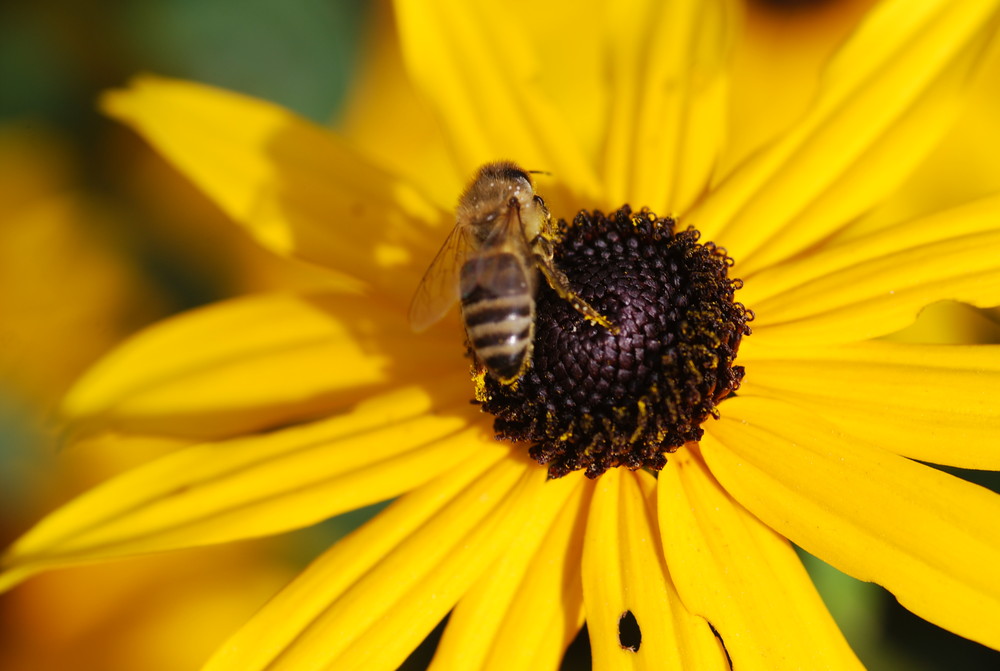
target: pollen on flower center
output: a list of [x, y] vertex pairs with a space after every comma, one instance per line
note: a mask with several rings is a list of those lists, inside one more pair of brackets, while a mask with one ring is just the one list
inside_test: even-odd
[[625, 206], [610, 215], [582, 210], [570, 224], [561, 220], [554, 261], [575, 291], [618, 327], [617, 333], [588, 320], [542, 281], [537, 298], [536, 330], [531, 365], [516, 384], [505, 385], [485, 375], [476, 394], [484, 409], [496, 417], [494, 427], [499, 437], [532, 442], [530, 456], [549, 467], [550, 478], [582, 469], [592, 478], [614, 467], [662, 469], [667, 456], [685, 443], [702, 438], [701, 423], [717, 413], [716, 404], [738, 388], [745, 371], [733, 363], [742, 337], [749, 334], [752, 313], [734, 301], [734, 293], [743, 283], [727, 276], [732, 263], [724, 251], [710, 243], [699, 243], [697, 230], [675, 231], [676, 221]]

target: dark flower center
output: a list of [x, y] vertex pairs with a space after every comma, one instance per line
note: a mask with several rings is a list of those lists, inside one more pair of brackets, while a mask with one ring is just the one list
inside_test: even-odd
[[616, 325], [618, 333], [588, 321], [541, 280], [537, 300], [536, 330], [530, 367], [515, 384], [505, 385], [486, 375], [476, 395], [485, 410], [496, 417], [494, 428], [500, 438], [531, 442], [530, 455], [540, 463], [549, 465], [549, 476], [554, 478], [582, 468], [592, 478], [615, 466], [659, 470], [666, 464], [666, 455], [703, 436], [702, 421], [717, 415], [717, 404], [738, 388], [745, 369], [733, 365], [742, 336], [750, 334], [751, 313], [733, 298], [742, 281], [727, 277], [732, 262], [721, 248], [698, 242], [699, 233], [692, 229], [675, 232], [676, 221], [625, 206], [611, 214], [581, 211], [570, 224], [562, 221], [554, 259], [576, 292]]

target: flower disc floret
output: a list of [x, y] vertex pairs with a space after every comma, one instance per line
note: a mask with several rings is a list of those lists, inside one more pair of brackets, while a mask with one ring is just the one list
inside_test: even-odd
[[717, 404], [738, 389], [745, 370], [734, 363], [742, 337], [750, 333], [751, 312], [733, 298], [742, 281], [727, 277], [732, 262], [723, 249], [700, 241], [696, 229], [677, 231], [675, 220], [625, 206], [609, 215], [582, 210], [570, 223], [560, 221], [555, 260], [576, 291], [616, 326], [616, 332], [586, 320], [566, 301], [545, 285], [537, 296], [536, 334], [531, 366], [516, 384], [506, 385], [485, 376], [477, 395], [485, 410], [496, 417], [494, 426], [499, 438], [531, 442], [530, 456], [549, 467], [550, 478], [583, 469], [592, 478], [614, 467], [662, 469], [669, 454], [687, 442], [701, 439], [703, 421], [718, 414]]

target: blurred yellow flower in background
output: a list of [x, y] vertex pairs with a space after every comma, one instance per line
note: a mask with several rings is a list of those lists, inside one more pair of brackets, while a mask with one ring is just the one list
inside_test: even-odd
[[0, 223], [0, 311], [5, 317], [0, 328], [3, 355], [0, 373], [7, 383], [40, 405], [52, 404], [83, 369], [130, 330], [162, 314], [150, 303], [145, 317], [128, 313], [141, 289], [138, 271], [112, 249], [111, 231], [100, 221], [112, 216], [111, 212], [77, 185], [73, 158], [55, 134], [38, 128], [23, 129], [13, 124], [0, 129], [0, 206], [5, 214]]
[[[997, 2], [880, 2], [832, 56], [810, 102], [773, 129], [763, 116], [740, 142], [739, 70], [730, 65], [745, 33], [739, 10], [728, 2], [532, 8], [400, 2], [382, 31], [338, 136], [276, 106], [197, 84], [146, 76], [104, 98], [106, 112], [134, 127], [267, 249], [331, 269], [307, 291], [273, 292], [220, 303], [162, 323], [133, 338], [92, 369], [68, 395], [62, 409], [75, 432], [109, 449], [126, 450], [149, 434], [195, 442], [101, 485], [43, 520], [3, 556], [6, 586], [49, 568], [278, 533], [397, 496], [401, 499], [321, 557], [219, 650], [209, 668], [395, 668], [450, 611], [432, 668], [554, 668], [585, 621], [596, 668], [759, 668], [857, 668], [861, 666], [827, 612], [788, 540], [855, 577], [883, 585], [917, 615], [982, 644], [999, 649], [1000, 499], [989, 491], [919, 462], [982, 469], [998, 468], [1000, 354], [996, 347], [903, 345], [878, 339], [910, 325], [921, 308], [947, 298], [983, 308], [1000, 304], [1000, 201], [988, 183], [906, 199], [941, 166], [934, 163], [984, 62], [996, 68]], [[467, 402], [472, 394], [457, 321], [416, 338], [404, 318], [413, 289], [452, 223], [454, 200], [476, 165], [505, 157], [552, 174], [537, 181], [556, 217], [628, 204], [672, 215], [728, 249], [745, 286], [736, 296], [757, 314], [737, 361], [748, 371], [738, 396], [723, 400], [701, 443], [684, 445], [658, 474], [614, 468], [593, 481], [577, 472], [551, 481], [521, 446], [492, 440], [492, 420]], [[982, 125], [980, 141], [997, 146], [996, 130]]]
[[[50, 416], [60, 397], [82, 370], [128, 333], [165, 313], [167, 299], [126, 253], [127, 243], [116, 236], [115, 220], [123, 216], [115, 204], [86, 187], [80, 177], [80, 160], [65, 137], [39, 123], [11, 123], [0, 129], [0, 286], [0, 439], [4, 444], [0, 477], [0, 536], [10, 540], [31, 518], [115, 473], [177, 447], [134, 442], [130, 451], [72, 450], [56, 458], [57, 443]], [[172, 670], [199, 665], [215, 645], [289, 577], [291, 570], [270, 542], [216, 552], [197, 551], [130, 560], [121, 564], [80, 568], [44, 576], [0, 600], [0, 669], [58, 670], [76, 668]]]

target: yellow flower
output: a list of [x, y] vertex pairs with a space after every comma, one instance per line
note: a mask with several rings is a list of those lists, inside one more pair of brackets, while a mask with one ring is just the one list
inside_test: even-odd
[[[85, 487], [170, 448], [131, 441], [129, 451], [76, 449], [57, 456], [56, 436], [49, 429], [52, 408], [79, 373], [133, 328], [140, 317], [147, 322], [163, 313], [164, 300], [146, 277], [128, 262], [109, 232], [122, 213], [105, 195], [85, 187], [79, 173], [80, 161], [68, 139], [36, 119], [0, 126], [0, 279], [0, 532], [4, 537], [31, 524], [39, 514]], [[63, 671], [67, 669], [144, 670], [189, 669], [205, 660], [223, 637], [254, 612], [290, 574], [275, 547], [280, 538], [245, 545], [234, 545], [222, 550], [202, 548], [50, 573], [0, 598], [0, 668]]]
[[[0, 388], [48, 412], [79, 374], [129, 330], [164, 313], [153, 308], [161, 299], [123, 255], [115, 252], [112, 238], [94, 234], [105, 230], [112, 217], [106, 203], [80, 187], [75, 159], [65, 138], [37, 122], [0, 125], [0, 285]], [[66, 333], [75, 333], [73, 346], [66, 347]], [[146, 306], [144, 315], [135, 308], [136, 304]]]
[[[1000, 197], [894, 219], [879, 208], [918, 169], [951, 124], [998, 22], [998, 2], [884, 2], [872, 10], [827, 66], [814, 103], [772, 142], [737, 163], [727, 153], [731, 45], [740, 33], [739, 18], [727, 2], [553, 5], [401, 2], [396, 4], [400, 51], [383, 41], [372, 58], [373, 71], [339, 137], [266, 103], [197, 85], [146, 77], [104, 99], [105, 110], [137, 129], [264, 245], [339, 273], [330, 290], [246, 297], [179, 317], [141, 334], [95, 367], [66, 398], [65, 411], [75, 429], [127, 447], [132, 434], [166, 433], [204, 440], [102, 485], [44, 520], [4, 555], [6, 586], [49, 567], [282, 532], [400, 495], [390, 507], [324, 554], [225, 645], [208, 668], [394, 669], [450, 611], [432, 668], [553, 668], [586, 620], [596, 668], [730, 668], [749, 669], [860, 668], [791, 548], [794, 543], [858, 579], [880, 583], [919, 616], [987, 646], [1000, 649], [1000, 497], [920, 462], [984, 469], [998, 467], [1000, 352], [996, 347], [902, 345], [877, 339], [910, 324], [923, 305], [949, 298], [982, 307], [1000, 304]], [[681, 447], [658, 473], [613, 468], [592, 481], [577, 471], [551, 481], [522, 445], [493, 440], [493, 419], [475, 408], [457, 320], [414, 337], [405, 318], [412, 291], [452, 225], [455, 198], [477, 165], [503, 158], [551, 173], [536, 180], [555, 216], [628, 204], [671, 215], [727, 249], [745, 286], [736, 297], [757, 314], [737, 360], [747, 371], [738, 395], [722, 400], [701, 441]]]

